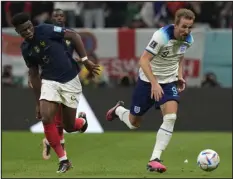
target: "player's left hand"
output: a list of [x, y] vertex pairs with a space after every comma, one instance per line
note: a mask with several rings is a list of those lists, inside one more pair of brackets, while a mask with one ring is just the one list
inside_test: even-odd
[[99, 75], [99, 71], [100, 71], [99, 67], [101, 67], [99, 65], [95, 64], [91, 61], [89, 60], [85, 60], [83, 63], [87, 69], [90, 73], [91, 78], [92, 77], [95, 77], [95, 75]]
[[179, 78], [178, 81], [178, 87], [177, 88], [179, 93], [185, 90], [186, 85], [186, 81], [182, 78]]

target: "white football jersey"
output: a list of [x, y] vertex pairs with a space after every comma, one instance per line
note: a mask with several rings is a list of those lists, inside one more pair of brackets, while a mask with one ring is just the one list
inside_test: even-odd
[[[156, 31], [153, 35], [150, 41], [145, 50], [154, 55], [154, 56], [150, 63], [153, 74], [157, 77], [158, 82], [162, 84], [169, 83], [176, 81], [177, 81], [178, 77], [178, 73], [179, 61], [184, 55], [187, 49], [192, 45], [194, 41], [192, 36], [190, 33], [185, 40], [186, 41], [180, 41], [175, 39], [173, 33], [174, 35], [174, 25], [169, 25], [164, 27], [163, 27]], [[141, 80], [149, 82], [142, 69], [140, 67], [139, 69], [139, 76]]]

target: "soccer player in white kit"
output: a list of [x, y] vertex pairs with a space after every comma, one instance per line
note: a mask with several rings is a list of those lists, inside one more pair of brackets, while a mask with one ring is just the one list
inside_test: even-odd
[[106, 118], [109, 122], [118, 118], [126, 124], [131, 129], [135, 129], [139, 127], [143, 116], [154, 104], [156, 108], [160, 108], [163, 116], [163, 122], [157, 133], [155, 146], [147, 167], [148, 171], [156, 171], [161, 173], [166, 171], [166, 167], [161, 162], [160, 158], [162, 153], [166, 148], [172, 136], [174, 125], [177, 118], [177, 114], [179, 99], [179, 93], [185, 89], [185, 80], [183, 79], [182, 68], [182, 64], [184, 60], [184, 55], [186, 51], [194, 42], [192, 35], [190, 33], [195, 19], [195, 15], [191, 10], [185, 9], [179, 9], [175, 15], [175, 23], [161, 28], [154, 33], [149, 43], [143, 53], [139, 61], [140, 68], [139, 71], [139, 76], [132, 98], [132, 102], [130, 110], [123, 107], [124, 102], [120, 101], [112, 108], [107, 113]]

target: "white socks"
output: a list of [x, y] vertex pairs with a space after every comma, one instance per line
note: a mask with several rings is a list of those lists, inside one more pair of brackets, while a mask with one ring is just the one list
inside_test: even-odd
[[[156, 141], [152, 155], [150, 159], [150, 161], [156, 159], [157, 157], [159, 160], [162, 153], [162, 151], [165, 150], [171, 139], [174, 126], [175, 122], [177, 117], [176, 114], [168, 114], [163, 117], [163, 122], [159, 129], [157, 133], [156, 140]], [[120, 106], [116, 108], [115, 112], [116, 114], [119, 118], [122, 121], [131, 129], [135, 129], [138, 127], [133, 126], [130, 121], [129, 118], [130, 111], [121, 106]]]
[[115, 112], [117, 116], [118, 116], [120, 120], [124, 122], [130, 129], [135, 129], [138, 127], [133, 126], [130, 121], [129, 118], [129, 114], [130, 114], [129, 110], [128, 110], [121, 106], [120, 106], [116, 108]]
[[64, 139], [60, 140], [60, 143], [63, 144], [65, 143], [65, 139], [63, 138]]
[[[61, 142], [59, 143], [64, 144], [65, 143], [65, 139], [63, 139], [59, 141]], [[48, 145], [50, 145], [47, 139], [45, 137], [45, 143]]]
[[150, 159], [150, 161], [156, 159], [157, 157], [159, 160], [162, 153], [162, 151], [165, 150], [172, 136], [172, 134], [176, 118], [177, 118], [176, 114], [168, 114], [163, 117], [163, 122], [159, 129], [157, 133], [156, 140], [156, 141], [152, 155]]
[[64, 161], [62, 160], [67, 160], [67, 156], [65, 154], [63, 157], [59, 158], [59, 162]]

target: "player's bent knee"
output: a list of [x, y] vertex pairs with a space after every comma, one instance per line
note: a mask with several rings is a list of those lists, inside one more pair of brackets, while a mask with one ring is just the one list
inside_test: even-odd
[[172, 131], [174, 126], [174, 125], [177, 118], [177, 115], [174, 113], [170, 113], [172, 114], [168, 114], [164, 115], [163, 119], [163, 123], [168, 126], [172, 127]]
[[41, 120], [43, 124], [50, 124], [54, 121], [52, 119], [51, 121], [48, 117], [44, 117], [42, 116]]
[[54, 120], [54, 118], [49, 112], [49, 114], [46, 112], [41, 112], [41, 116], [42, 116], [41, 120], [43, 124], [50, 124], [54, 122], [53, 118]]
[[130, 121], [132, 125], [133, 126], [129, 129], [135, 129], [140, 127], [140, 122], [137, 120], [130, 120]]
[[141, 116], [135, 116], [131, 114], [130, 113], [129, 118], [130, 122], [132, 126], [132, 127], [129, 128], [131, 129], [136, 129], [140, 127], [142, 118]]
[[41, 112], [41, 116], [42, 116], [41, 120], [43, 124], [50, 124], [54, 122], [53, 120], [53, 116], [49, 113], [42, 110]]
[[174, 128], [175, 123], [177, 116], [175, 113], [170, 113], [172, 114], [168, 114], [164, 115], [163, 120], [163, 122], [160, 128], [161, 128], [167, 131], [171, 131], [169, 132], [172, 133]]

